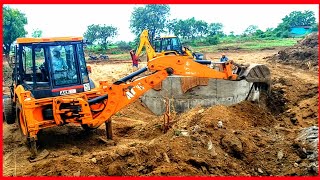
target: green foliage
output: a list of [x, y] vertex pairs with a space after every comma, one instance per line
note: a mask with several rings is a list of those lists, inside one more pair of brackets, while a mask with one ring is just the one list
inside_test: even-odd
[[34, 29], [36, 30], [33, 30], [32, 35], [32, 37], [37, 38], [42, 37], [42, 32], [43, 34], [42, 30], [38, 29]]
[[313, 11], [309, 11], [307, 10], [303, 12], [301, 11], [294, 11], [284, 17], [281, 22], [274, 31], [274, 34], [278, 37], [289, 37], [290, 35], [290, 33], [288, 33], [292, 27], [303, 26], [310, 26], [314, 27], [316, 23], [315, 19], [315, 15]]
[[209, 35], [212, 36], [216, 35], [223, 34], [222, 28], [223, 30], [223, 24], [221, 23], [211, 23], [208, 28]]
[[3, 50], [6, 56], [9, 56], [11, 46], [14, 41], [19, 37], [24, 37], [27, 33], [24, 27], [27, 23], [27, 19], [25, 15], [17, 9], [13, 9], [8, 6], [4, 6], [3, 9]]
[[208, 23], [205, 23], [207, 22], [200, 20], [196, 20], [194, 17], [183, 20], [173, 19], [168, 23], [167, 28], [169, 31], [171, 33], [184, 39], [192, 39], [200, 37], [203, 37], [208, 34]]
[[287, 15], [282, 19], [283, 23], [287, 24], [291, 27], [302, 26], [311, 26], [316, 23], [315, 20], [315, 15], [313, 11], [309, 11], [307, 10], [303, 12], [301, 11], [294, 11]]
[[240, 36], [233, 38], [228, 37], [224, 37], [219, 39], [220, 43], [216, 45], [206, 45], [200, 46], [190, 45], [193, 47], [191, 47], [194, 51], [205, 52], [216, 52], [222, 49], [233, 49], [254, 50], [261, 50], [266, 48], [287, 47], [295, 45], [299, 39], [300, 38], [280, 38], [272, 37], [271, 39], [267, 38], [261, 39], [262, 38], [250, 37], [244, 37]]
[[87, 46], [86, 49], [88, 52], [96, 54], [105, 54], [106, 51], [105, 50], [101, 45], [89, 45], [91, 46]]
[[88, 26], [86, 31], [84, 34], [84, 38], [88, 41], [92, 43], [96, 43], [100, 45], [104, 49], [102, 50], [106, 50], [109, 42], [108, 39], [111, 38], [116, 37], [114, 36], [118, 35], [118, 29], [115, 27], [111, 25], [97, 25], [93, 24]]
[[251, 26], [247, 27], [243, 34], [246, 36], [249, 35], [254, 35], [252, 34], [256, 33], [257, 29], [258, 31], [258, 26], [254, 25], [249, 25]]
[[219, 43], [219, 39], [218, 36], [209, 36], [207, 39], [207, 40], [210, 46], [211, 45], [217, 45]]
[[210, 36], [201, 38], [193, 39], [185, 39], [181, 42], [186, 46], [191, 46], [195, 47], [202, 46], [208, 46], [215, 45], [219, 44], [220, 40], [219, 42], [219, 36], [217, 35], [213, 36]]
[[311, 27], [312, 32], [317, 32], [318, 30], [318, 24], [319, 23], [315, 24]]
[[120, 42], [116, 42], [117, 47], [121, 50], [125, 51], [129, 51], [129, 50], [133, 49], [133, 45], [132, 47], [131, 44], [127, 42], [123, 41], [118, 41]]
[[199, 36], [201, 37], [207, 34], [208, 32], [208, 23], [202, 20], [197, 20], [199, 21], [195, 21], [194, 26], [194, 28], [196, 32], [196, 36], [199, 37]]
[[130, 22], [130, 26], [131, 32], [137, 36], [139, 36], [141, 32], [145, 29], [149, 29], [149, 37], [153, 40], [155, 36], [161, 34], [159, 33], [164, 32], [164, 29], [166, 25], [168, 16], [170, 15], [170, 9], [169, 5], [151, 4], [144, 7], [142, 7], [134, 8], [134, 9], [131, 15]]

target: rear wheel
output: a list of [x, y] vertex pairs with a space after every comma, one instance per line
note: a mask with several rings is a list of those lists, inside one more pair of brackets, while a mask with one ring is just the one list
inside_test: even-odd
[[11, 98], [6, 98], [2, 101], [4, 101], [4, 113], [3, 111], [4, 118], [7, 124], [11, 124], [15, 123], [16, 115], [14, 111], [14, 108]]

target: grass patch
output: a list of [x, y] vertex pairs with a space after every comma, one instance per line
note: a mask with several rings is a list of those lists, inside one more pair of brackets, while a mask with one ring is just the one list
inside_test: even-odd
[[222, 49], [228, 49], [226, 48], [233, 49], [254, 50], [259, 50], [267, 48], [285, 47], [289, 47], [295, 45], [300, 38], [288, 38], [284, 39], [280, 39], [268, 40], [264, 39], [256, 40], [251, 40], [243, 41], [240, 39], [236, 39], [234, 40], [230, 39], [224, 40], [222, 39], [220, 44], [211, 46], [205, 46], [191, 47], [193, 51], [207, 52], [211, 52], [218, 51]]
[[112, 59], [121, 60], [131, 60], [131, 57], [129, 53], [123, 54], [125, 53], [121, 54], [113, 54], [108, 56]]

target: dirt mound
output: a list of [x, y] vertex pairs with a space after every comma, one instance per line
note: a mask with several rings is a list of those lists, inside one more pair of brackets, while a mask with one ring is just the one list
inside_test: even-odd
[[312, 69], [317, 70], [318, 68], [318, 33], [312, 33], [307, 36], [303, 39], [298, 42], [295, 46], [287, 48], [283, 50], [281, 50], [276, 54], [266, 58], [272, 61], [278, 62], [280, 63], [293, 65], [304, 69]]
[[[299, 156], [292, 147], [295, 136], [289, 129], [285, 135], [292, 134], [291, 136], [284, 136], [283, 129], [272, 128], [278, 124], [277, 119], [272, 117], [269, 111], [249, 102], [245, 102], [230, 107], [222, 106], [216, 106], [206, 109], [199, 107], [195, 108], [188, 112], [176, 116], [172, 121], [171, 128], [166, 133], [162, 133], [162, 119], [150, 115], [137, 123], [128, 123], [125, 116], [118, 115], [114, 120], [115, 142], [116, 146], [104, 146], [93, 139], [98, 134], [102, 135], [101, 129], [89, 137], [72, 137], [68, 140], [71, 134], [77, 135], [84, 134], [75, 127], [62, 128], [69, 132], [61, 132], [61, 135], [55, 133], [55, 137], [65, 137], [63, 143], [56, 140], [53, 146], [60, 146], [52, 149], [49, 158], [36, 163], [24, 170], [24, 175], [58, 175], [67, 176], [74, 175], [87, 176], [94, 175], [105, 176], [158, 176], [169, 175], [173, 176], [190, 175], [204, 176], [213, 175], [223, 176], [228, 175], [308, 175], [310, 171], [297, 168], [292, 171], [293, 166]], [[138, 101], [128, 108], [128, 112], [141, 109]], [[298, 161], [305, 163], [306, 169], [309, 164], [307, 159]], [[46, 133], [47, 140], [53, 130]], [[50, 152], [50, 147], [46, 141], [46, 147]], [[54, 169], [50, 164], [58, 164]], [[145, 110], [139, 115], [148, 114]], [[69, 150], [60, 151], [64, 147]], [[84, 138], [87, 143], [81, 143]], [[129, 139], [123, 141], [127, 136]]]
[[312, 33], [310, 34], [300, 41], [297, 43], [301, 46], [311, 47], [312, 48], [318, 46], [318, 33]]

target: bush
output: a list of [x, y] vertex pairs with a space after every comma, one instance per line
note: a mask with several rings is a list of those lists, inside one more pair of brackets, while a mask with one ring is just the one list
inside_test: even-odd
[[219, 39], [218, 36], [209, 36], [211, 37], [207, 37], [207, 41], [209, 44], [210, 45], [217, 45], [219, 43]]
[[120, 50], [127, 51], [131, 50], [132, 48], [130, 44], [124, 41], [120, 41], [116, 43], [116, 44]]
[[289, 31], [285, 31], [281, 33], [280, 37], [283, 38], [289, 38], [290, 34], [290, 32]]

